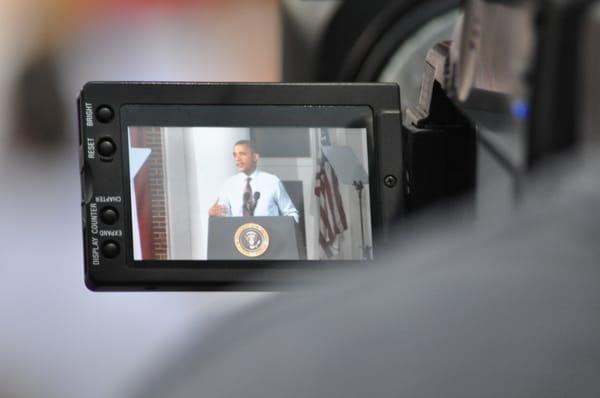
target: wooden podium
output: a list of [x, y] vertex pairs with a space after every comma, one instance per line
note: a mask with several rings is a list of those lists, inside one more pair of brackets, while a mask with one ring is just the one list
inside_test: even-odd
[[278, 216], [266, 217], [209, 217], [208, 247], [207, 256], [209, 260], [301, 260], [306, 258], [306, 251], [304, 247], [300, 229], [293, 217], [285, 216]]

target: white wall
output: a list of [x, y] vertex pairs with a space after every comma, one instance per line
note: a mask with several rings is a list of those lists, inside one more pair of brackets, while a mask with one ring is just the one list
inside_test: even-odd
[[237, 172], [232, 156], [232, 148], [236, 141], [249, 138], [249, 129], [243, 128], [201, 127], [203, 128], [167, 128], [165, 146], [167, 166], [165, 176], [168, 188], [167, 198], [169, 211], [170, 247], [170, 257], [174, 259], [207, 259], [208, 219], [208, 210], [217, 199], [223, 183], [229, 177]]
[[195, 204], [191, 206], [192, 234], [192, 253], [194, 258], [207, 259], [208, 210], [217, 199], [223, 183], [227, 178], [237, 172], [232, 156], [233, 146], [238, 140], [249, 139], [249, 129], [245, 128], [189, 128], [185, 132], [186, 146], [189, 151], [189, 171], [190, 203]]
[[[315, 149], [316, 143], [316, 135], [313, 129], [309, 129], [311, 156], [302, 158], [287, 158], [283, 157], [279, 158], [261, 158], [260, 163], [261, 169], [270, 173], [277, 175], [281, 180], [288, 181], [299, 180], [303, 182], [304, 217], [307, 248], [307, 259], [313, 259], [318, 257], [318, 218], [314, 216], [316, 208], [314, 206], [314, 190], [316, 171]], [[317, 232], [315, 236], [315, 227]]]
[[160, 129], [163, 136], [165, 165], [164, 169], [166, 173], [165, 177], [166, 193], [168, 237], [168, 259], [183, 260], [192, 258], [192, 247], [191, 230], [189, 178], [188, 174], [189, 166], [187, 159], [186, 152], [184, 128], [174, 127]]

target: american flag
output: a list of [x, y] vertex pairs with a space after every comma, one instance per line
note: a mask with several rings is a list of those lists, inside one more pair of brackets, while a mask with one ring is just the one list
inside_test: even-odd
[[330, 163], [322, 151], [323, 146], [330, 146], [330, 140], [328, 132], [320, 128], [320, 150], [319, 169], [316, 174], [315, 193], [320, 212], [319, 223], [319, 243], [323, 251], [328, 258], [333, 256], [332, 247], [337, 236], [347, 229], [347, 222], [339, 187], [338, 179]]

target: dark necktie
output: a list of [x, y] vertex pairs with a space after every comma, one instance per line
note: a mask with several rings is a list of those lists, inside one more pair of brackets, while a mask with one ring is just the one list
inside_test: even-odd
[[244, 217], [248, 217], [252, 215], [252, 210], [251, 212], [252, 204], [252, 189], [250, 185], [251, 178], [247, 176], [246, 183], [243, 194], [244, 201], [243, 206], [243, 215]]

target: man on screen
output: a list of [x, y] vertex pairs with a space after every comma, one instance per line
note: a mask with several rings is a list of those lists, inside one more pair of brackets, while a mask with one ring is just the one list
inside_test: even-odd
[[235, 143], [233, 150], [234, 161], [239, 173], [227, 179], [220, 195], [209, 210], [209, 216], [216, 216], [292, 216], [298, 224], [299, 215], [297, 210], [279, 178], [272, 174], [259, 170], [257, 167], [260, 156], [255, 150], [252, 143], [247, 140], [241, 140]]

